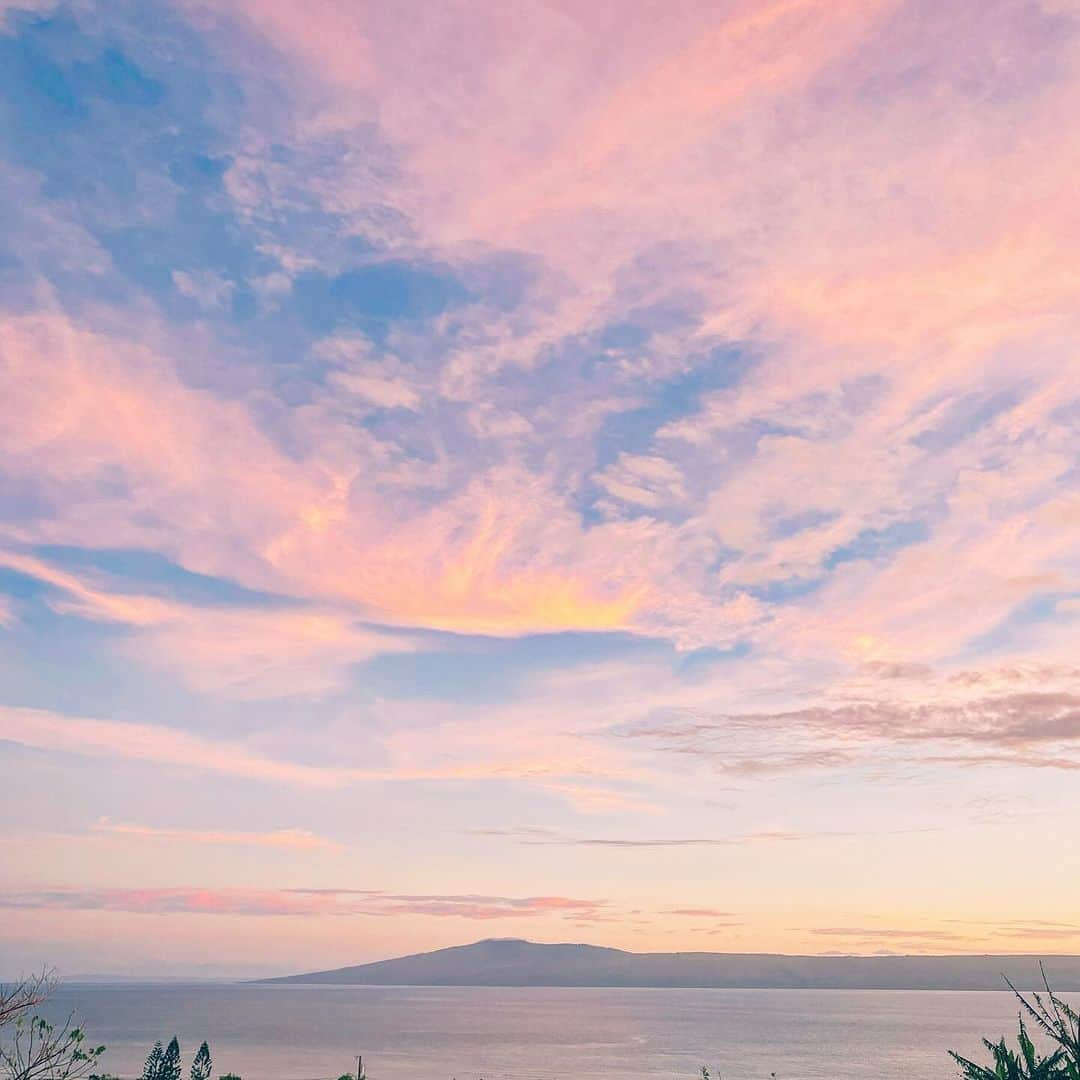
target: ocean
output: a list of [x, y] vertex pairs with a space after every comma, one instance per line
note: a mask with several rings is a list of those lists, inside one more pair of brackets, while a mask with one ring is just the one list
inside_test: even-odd
[[369, 1080], [596, 1080], [620, 1077], [695, 1080], [704, 1064], [716, 1080], [892, 1080], [953, 1080], [958, 1072], [945, 1050], [979, 1056], [981, 1036], [1014, 1035], [1017, 1004], [1008, 992], [534, 988], [451, 988], [276, 986], [244, 984], [180, 985], [70, 985], [62, 986], [49, 1006], [54, 1017], [74, 1009], [88, 1030], [90, 1042], [109, 1046], [101, 1067], [122, 1078], [137, 1077], [152, 1041], [179, 1035], [186, 1065], [202, 1039], [210, 1041], [216, 1076], [231, 1071], [246, 1080], [317, 1080], [352, 1071], [361, 1053]]

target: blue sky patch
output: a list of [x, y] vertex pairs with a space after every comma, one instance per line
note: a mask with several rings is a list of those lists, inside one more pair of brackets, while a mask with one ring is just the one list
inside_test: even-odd
[[830, 570], [846, 562], [875, 559], [888, 556], [906, 547], [927, 541], [930, 535], [928, 525], [923, 520], [897, 522], [881, 529], [864, 529], [847, 544], [834, 549], [826, 558], [823, 565]]

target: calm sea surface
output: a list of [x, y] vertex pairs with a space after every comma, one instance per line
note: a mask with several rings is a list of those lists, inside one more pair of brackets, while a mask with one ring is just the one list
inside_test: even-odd
[[92, 1041], [109, 1045], [104, 1068], [123, 1077], [137, 1076], [152, 1040], [179, 1035], [186, 1065], [201, 1039], [209, 1039], [217, 1075], [231, 1070], [247, 1080], [304, 1080], [337, 1076], [355, 1066], [355, 1054], [363, 1052], [369, 1080], [592, 1080], [621, 1077], [693, 1080], [703, 1063], [724, 1080], [757, 1080], [775, 1074], [781, 1080], [951, 1080], [958, 1075], [945, 1050], [977, 1055], [982, 1034], [996, 1038], [1015, 1029], [1016, 1006], [1010, 994], [993, 992], [617, 989], [390, 988], [232, 985], [104, 986], [67, 985], [56, 995], [52, 1011], [63, 1014], [74, 1007], [86, 1024]]

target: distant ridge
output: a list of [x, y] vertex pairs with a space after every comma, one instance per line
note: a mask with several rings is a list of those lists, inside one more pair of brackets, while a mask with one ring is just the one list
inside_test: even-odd
[[582, 944], [542, 944], [516, 939], [488, 939], [471, 944], [366, 964], [259, 981], [269, 983], [309, 983], [345, 985], [619, 987], [885, 989], [1004, 990], [1003, 973], [1022, 989], [1041, 988], [1040, 959], [1055, 991], [1080, 991], [1080, 956], [984, 955], [944, 956], [801, 956], [719, 953], [636, 953]]

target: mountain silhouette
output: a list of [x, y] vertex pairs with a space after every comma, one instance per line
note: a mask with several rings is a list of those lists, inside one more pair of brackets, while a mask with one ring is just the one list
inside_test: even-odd
[[1044, 962], [1049, 983], [1058, 991], [1080, 991], [1080, 956], [978, 955], [912, 956], [802, 956], [695, 952], [677, 953], [636, 953], [584, 944], [542, 944], [519, 939], [489, 939], [470, 944], [365, 964], [259, 981], [265, 982], [370, 985], [784, 988], [1004, 990], [1006, 974], [1019, 988], [1041, 988], [1040, 961]]

